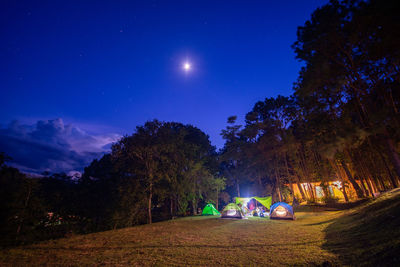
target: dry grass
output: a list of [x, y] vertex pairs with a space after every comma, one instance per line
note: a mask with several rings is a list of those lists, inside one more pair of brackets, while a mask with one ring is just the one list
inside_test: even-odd
[[[363, 209], [378, 206], [384, 201], [376, 202], [368, 203], [359, 208], [348, 211], [314, 212], [300, 212], [296, 214], [297, 221], [273, 221], [266, 218], [251, 218], [247, 220], [240, 220], [222, 219], [215, 217], [190, 217], [147, 225], [61, 239], [23, 247], [0, 251], [0, 265], [52, 265], [83, 266], [88, 265], [125, 266], [147, 266], [151, 265], [160, 266], [168, 265], [173, 266], [213, 266], [217, 265], [244, 266], [266, 265], [270, 266], [295, 265], [301, 266], [324, 265], [340, 265], [344, 263], [356, 263], [353, 256], [360, 257], [370, 250], [377, 250], [386, 249], [386, 246], [380, 246], [387, 236], [378, 236], [373, 232], [371, 246], [356, 246], [352, 239], [361, 234], [365, 240], [365, 228], [359, 228], [362, 223], [357, 215], [361, 216]], [[396, 203], [400, 203], [399, 192], [385, 199]], [[385, 214], [385, 206], [378, 209]], [[367, 223], [374, 224], [374, 217]], [[398, 242], [389, 243], [398, 247]], [[365, 263], [369, 260], [365, 258], [361, 263]], [[394, 230], [398, 234], [400, 230]]]

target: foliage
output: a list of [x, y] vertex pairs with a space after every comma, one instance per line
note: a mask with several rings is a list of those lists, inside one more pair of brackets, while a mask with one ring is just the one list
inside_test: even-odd
[[216, 173], [213, 164], [215, 148], [211, 146], [208, 136], [195, 127], [178, 123], [160, 122], [155, 120], [138, 127], [136, 133], [130, 136], [126, 136], [113, 146], [112, 159], [118, 171], [128, 177], [128, 181], [138, 185], [146, 195], [147, 202], [148, 220], [151, 224], [153, 206], [169, 208], [171, 216], [187, 214], [189, 205], [192, 209], [192, 213], [196, 214], [198, 201], [212, 197], [212, 192], [224, 189], [224, 184], [215, 177]]
[[0, 170], [0, 204], [0, 246], [6, 246], [26, 243], [36, 239], [34, 230], [40, 222], [45, 216], [44, 202], [37, 196], [39, 195], [40, 185], [37, 179], [28, 179], [24, 174], [20, 173], [17, 169], [9, 167], [3, 164]]
[[151, 121], [137, 128], [136, 132], [130, 136], [126, 136], [113, 146], [111, 154], [106, 154], [100, 160], [95, 160], [87, 167], [81, 179], [77, 182], [64, 174], [47, 174], [41, 178], [28, 178], [17, 170], [3, 165], [6, 158], [2, 153], [0, 159], [1, 168], [0, 177], [1, 199], [1, 230], [3, 234], [3, 244], [10, 245], [31, 242], [51, 238], [56, 238], [75, 233], [82, 233], [127, 227], [148, 222], [163, 220], [179, 215], [196, 214], [198, 205], [210, 201], [218, 204], [219, 194], [225, 187], [225, 179], [218, 176], [215, 148], [211, 146], [208, 136], [193, 126], [170, 122]]

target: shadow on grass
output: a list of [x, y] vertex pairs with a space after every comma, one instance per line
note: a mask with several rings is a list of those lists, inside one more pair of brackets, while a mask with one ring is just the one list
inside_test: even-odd
[[302, 205], [295, 207], [295, 211], [298, 212], [315, 212], [334, 211], [345, 210], [357, 207], [368, 201], [368, 199], [361, 199], [361, 200], [345, 203], [340, 202], [336, 203], [318, 204], [310, 204]]
[[[234, 249], [239, 248], [241, 249], [246, 248], [250, 249], [255, 248], [265, 248], [265, 243], [256, 243], [254, 244], [230, 244], [224, 245], [202, 244], [175, 244], [155, 245], [151, 245], [113, 246], [107, 247], [103, 246], [81, 247], [75, 247], [63, 246], [55, 247], [47, 248], [49, 247], [28, 246], [24, 247], [24, 250], [30, 250], [34, 251], [45, 250], [47, 251], [52, 250], [62, 250], [83, 252], [92, 251], [98, 251], [121, 250], [126, 250], [155, 249], [161, 249], [190, 248], [196, 248], [203, 249], [201, 248], [222, 249]], [[312, 241], [306, 242], [302, 241], [297, 243], [291, 242], [289, 246], [293, 246], [316, 245], [320, 243], [317, 241]], [[267, 245], [270, 247], [275, 247], [279, 248], [284, 247], [288, 245], [287, 243], [275, 243]]]
[[328, 220], [315, 223], [307, 224], [303, 224], [306, 226], [311, 226], [322, 225], [328, 223], [333, 222], [337, 220], [335, 217], [334, 219], [332, 219]]
[[326, 235], [326, 242], [323, 247], [327, 250], [339, 256], [339, 258], [344, 264], [360, 266], [400, 266], [400, 191], [396, 190], [392, 197], [369, 202], [353, 210], [351, 214], [346, 214], [336, 219], [325, 229]]

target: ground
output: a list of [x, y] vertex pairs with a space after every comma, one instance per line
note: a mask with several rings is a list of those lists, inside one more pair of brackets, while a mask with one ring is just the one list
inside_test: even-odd
[[371, 200], [355, 208], [343, 211], [297, 211], [295, 221], [279, 221], [266, 218], [252, 218], [244, 220], [197, 216], [123, 229], [66, 238], [0, 251], [0, 265], [72, 265], [76, 266], [95, 265], [145, 266], [150, 265], [162, 266], [166, 265], [179, 266], [213, 266], [217, 265], [238, 266], [294, 266], [372, 265], [400, 265], [400, 190], [394, 190], [375, 200]]

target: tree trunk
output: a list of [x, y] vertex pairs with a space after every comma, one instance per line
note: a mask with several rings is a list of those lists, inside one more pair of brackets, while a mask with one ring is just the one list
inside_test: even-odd
[[[361, 175], [363, 176], [362, 183], [364, 186], [365, 191], [369, 193], [366, 195], [371, 195], [372, 197], [374, 192], [373, 188], [370, 183], [371, 175], [371, 174], [367, 166], [364, 161], [361, 153], [359, 151], [358, 155], [359, 157], [358, 159], [360, 166]], [[368, 189], [368, 191], [366, 187], [365, 189], [365, 184], [367, 185]]]
[[359, 160], [361, 165], [361, 169], [362, 169], [366, 176], [365, 180], [370, 191], [372, 197], [376, 191], [374, 187], [374, 185], [372, 175], [370, 169], [368, 168], [368, 164], [366, 164], [364, 159], [363, 158], [362, 154], [359, 151]]
[[349, 202], [349, 200], [346, 190], [344, 181], [342, 179], [342, 192], [345, 199], [345, 202]]
[[315, 193], [314, 195], [314, 190], [311, 183], [307, 183], [307, 186], [309, 191], [310, 197], [312, 202], [315, 202], [316, 200]]
[[293, 184], [290, 178], [289, 179], [289, 184], [292, 195], [292, 201], [294, 202], [296, 197], [295, 197]]
[[[396, 183], [395, 178], [392, 173], [392, 172], [389, 167], [384, 155], [383, 154], [379, 148], [380, 147], [376, 147], [375, 149], [380, 157], [387, 173], [390, 181], [392, 185], [393, 189], [394, 188], [396, 187]], [[384, 184], [382, 180], [382, 177], [379, 178], [379, 179], [382, 184]], [[384, 190], [386, 190], [386, 186], [383, 186]], [[386, 140], [385, 143], [387, 144]]]
[[367, 182], [369, 186], [370, 190], [371, 188], [371, 194], [373, 198], [375, 196], [373, 195], [377, 192], [375, 187], [373, 183], [373, 181], [371, 177], [370, 176], [367, 180]]
[[365, 185], [365, 179], [364, 179], [360, 177], [360, 180], [361, 186], [363, 190], [365, 196], [368, 196], [370, 194], [368, 190]]
[[348, 178], [348, 179], [352, 185], [356, 192], [358, 198], [362, 198], [364, 197], [362, 189], [359, 186], [351, 174], [347, 166], [346, 161], [345, 163], [343, 159], [342, 161], [341, 164]]
[[236, 183], [237, 194], [240, 199], [240, 191], [239, 182], [237, 178], [235, 179]]
[[379, 189], [375, 180], [372, 176], [371, 176], [369, 180], [373, 189], [373, 193], [375, 193], [379, 192]]
[[290, 174], [287, 160], [287, 155], [285, 152], [284, 160], [285, 158], [285, 163], [287, 175], [288, 176], [289, 184], [292, 195], [292, 201], [295, 202], [295, 197], [293, 185], [292, 178]]
[[296, 173], [295, 177], [296, 179], [296, 183], [298, 187], [303, 200], [306, 201], [307, 199], [307, 198], [303, 189], [300, 183], [300, 179], [298, 175]]
[[304, 144], [302, 142], [301, 144], [301, 149], [299, 153], [300, 157], [300, 162], [302, 166], [304, 174], [305, 175], [307, 179], [309, 179], [311, 175], [310, 176], [310, 172], [306, 162], [307, 162], [306, 157]]
[[16, 233], [16, 241], [17, 241], [25, 218], [25, 210], [27, 209], [29, 201], [31, 196], [32, 186], [29, 182], [28, 185], [28, 191], [27, 196], [24, 203], [24, 207], [20, 216], [21, 216], [19, 225], [18, 225]]
[[279, 201], [280, 202], [282, 202], [282, 198], [280, 190], [280, 185], [278, 176], [277, 172], [277, 168], [275, 164], [275, 188], [278, 195]]
[[[400, 177], [400, 157], [397, 152], [396, 149], [394, 141], [390, 138], [388, 136], [385, 140], [386, 142], [389, 154], [389, 156], [391, 160], [398, 178]], [[399, 187], [398, 183], [391, 174], [390, 178], [393, 185], [393, 187]]]
[[152, 214], [151, 210], [152, 202], [152, 197], [153, 191], [152, 193], [153, 188], [152, 188], [153, 186], [152, 181], [149, 185], [149, 189], [148, 206], [148, 223], [151, 224], [152, 222]]
[[257, 175], [257, 179], [259, 184], [259, 188], [258, 193], [260, 195], [262, 195], [263, 191], [262, 193], [263, 190], [262, 187], [263, 189], [262, 181], [260, 175]]
[[373, 196], [374, 191], [372, 185], [370, 184], [370, 180], [371, 179], [368, 178], [364, 179], [365, 182], [366, 183], [369, 190], [371, 196]]
[[375, 192], [379, 192], [383, 190], [382, 189], [379, 182], [376, 177], [372, 175], [371, 177], [371, 181], [375, 189]]
[[173, 199], [171, 195], [170, 202], [170, 215], [172, 219], [173, 216]]
[[342, 187], [342, 192], [345, 199], [345, 202], [348, 202], [349, 200], [346, 192], [345, 185], [345, 180], [343, 178], [337, 165], [333, 159], [328, 159], [328, 161], [335, 172], [337, 177], [341, 183]]
[[193, 215], [197, 215], [197, 202], [194, 198], [192, 201]]
[[379, 183], [382, 189], [382, 191], [384, 191], [388, 189], [386, 186], [386, 185], [381, 177], [378, 177], [377, 180]]
[[[368, 143], [371, 148], [371, 150], [377, 152], [380, 157], [380, 158], [382, 161], [386, 171], [391, 180], [393, 179], [391, 171], [386, 161], [384, 156], [381, 151], [378, 145], [373, 145], [371, 140], [368, 136], [367, 141], [368, 139]], [[386, 187], [381, 177], [372, 176], [379, 191], [383, 191], [386, 190]], [[369, 162], [371, 163], [367, 166], [372, 166], [372, 170], [373, 168], [375, 170], [379, 168], [377, 167], [375, 162], [376, 160], [375, 158], [371, 157], [371, 153], [367, 153], [369, 157]]]
[[279, 202], [282, 202], [282, 197], [279, 187], [279, 185], [276, 186], [277, 195], [278, 193]]
[[296, 183], [301, 195], [303, 200], [306, 201], [307, 199], [307, 198], [301, 185], [300, 182], [298, 182]]
[[216, 205], [216, 209], [219, 210], [219, 190], [217, 189]]

